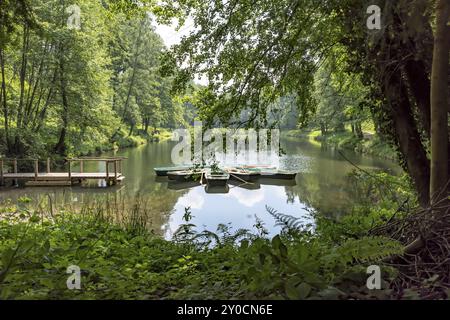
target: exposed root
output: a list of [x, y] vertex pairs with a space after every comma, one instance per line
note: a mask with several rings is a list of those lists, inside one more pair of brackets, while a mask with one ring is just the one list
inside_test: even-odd
[[406, 293], [413, 292], [423, 299], [437, 299], [448, 298], [450, 294], [450, 202], [445, 198], [431, 207], [418, 210], [414, 213], [403, 218], [396, 218], [385, 225], [372, 230], [370, 234], [386, 236], [402, 242], [405, 246], [404, 256], [392, 258], [387, 264], [396, 267], [400, 274], [391, 284], [396, 298], [402, 298]]

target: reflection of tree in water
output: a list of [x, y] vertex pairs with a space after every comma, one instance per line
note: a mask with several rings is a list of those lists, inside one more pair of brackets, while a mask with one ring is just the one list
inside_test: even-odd
[[[358, 202], [358, 197], [355, 191], [354, 180], [349, 180], [349, 174], [355, 169], [336, 149], [323, 144], [319, 147], [301, 139], [290, 140], [288, 139], [282, 142], [294, 156], [289, 166], [301, 172], [297, 177], [297, 185], [294, 187], [286, 188], [286, 194], [290, 202], [293, 194], [299, 201], [308, 207], [313, 208], [323, 214], [332, 217], [336, 217], [351, 211], [354, 204]], [[395, 164], [379, 159], [369, 157], [365, 157], [351, 152], [345, 152], [345, 155], [360, 167], [370, 171], [376, 168], [383, 168], [383, 172], [390, 168], [394, 174], [398, 168]]]
[[[105, 188], [91, 187], [79, 187], [55, 189], [50, 188], [30, 189], [32, 188], [17, 189], [15, 188], [2, 193], [0, 201], [4, 202], [9, 200], [13, 203], [19, 203], [21, 198], [27, 198], [31, 199], [30, 206], [41, 208], [50, 215], [61, 211], [68, 212], [81, 212], [85, 209], [108, 214], [115, 222], [124, 223], [133, 219], [145, 219], [147, 228], [157, 235], [163, 236], [171, 214], [179, 198], [185, 195], [190, 190], [173, 191], [167, 189], [167, 183], [161, 183], [159, 184], [153, 184], [151, 192], [148, 188], [146, 193], [129, 194], [123, 186]], [[134, 211], [139, 211], [140, 217], [130, 216], [137, 213]], [[132, 210], [138, 208], [138, 210]]]
[[296, 194], [293, 192], [292, 188], [286, 187], [285, 186], [285, 191], [287, 199], [286, 198], [286, 203], [293, 204], [295, 203]]
[[297, 196], [300, 202], [304, 204], [308, 207], [313, 208], [325, 215], [333, 217], [336, 217], [350, 211], [352, 202], [347, 178], [336, 179], [331, 177], [321, 176], [314, 174], [299, 174], [296, 187], [292, 187], [289, 193], [287, 192], [288, 199], [293, 196]]

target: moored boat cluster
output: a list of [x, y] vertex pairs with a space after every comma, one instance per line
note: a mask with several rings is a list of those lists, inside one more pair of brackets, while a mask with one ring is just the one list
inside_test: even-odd
[[199, 184], [206, 184], [209, 189], [216, 187], [228, 187], [229, 183], [233, 185], [238, 184], [273, 184], [267, 180], [280, 181], [293, 181], [295, 185], [296, 172], [287, 170], [282, 170], [272, 166], [254, 165], [247, 165], [219, 168], [215, 167], [193, 168], [186, 165], [181, 166], [165, 167], [154, 168], [155, 172], [158, 177], [168, 176], [169, 181], [177, 183], [196, 182]]

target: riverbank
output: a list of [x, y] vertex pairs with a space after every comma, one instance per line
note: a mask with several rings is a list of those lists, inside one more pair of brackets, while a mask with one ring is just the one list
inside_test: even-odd
[[330, 133], [326, 135], [322, 135], [320, 130], [307, 131], [303, 130], [289, 130], [282, 133], [285, 137], [307, 139], [312, 143], [319, 146], [324, 144], [343, 150], [349, 150], [357, 153], [364, 154], [395, 161], [397, 158], [395, 151], [386, 143], [380, 140], [380, 139], [374, 132], [364, 132], [364, 137], [360, 139], [354, 136], [352, 132], [348, 130], [338, 133]]
[[163, 128], [157, 128], [150, 133], [146, 133], [142, 131], [140, 131], [136, 134], [129, 135], [124, 129], [121, 129], [116, 135], [113, 140], [109, 150], [103, 150], [99, 152], [109, 151], [115, 149], [120, 149], [140, 146], [149, 142], [160, 142], [165, 141], [171, 139], [172, 134], [170, 130]]
[[[141, 131], [129, 135], [129, 132], [125, 129], [121, 128], [110, 138], [102, 136], [97, 137], [97, 139], [86, 139], [75, 144], [67, 144], [66, 149], [66, 154], [68, 157], [87, 156], [92, 156], [115, 150], [137, 147], [148, 143], [161, 142], [171, 139], [172, 133], [170, 129], [162, 128], [158, 128], [152, 132], [148, 133]], [[45, 148], [40, 143], [36, 143], [36, 146], [29, 146], [29, 150], [27, 150], [27, 154], [21, 157], [45, 158], [50, 157], [56, 160], [59, 158], [64, 158]], [[0, 148], [0, 158], [5, 156], [6, 151]], [[17, 158], [21, 158], [19, 155]]]

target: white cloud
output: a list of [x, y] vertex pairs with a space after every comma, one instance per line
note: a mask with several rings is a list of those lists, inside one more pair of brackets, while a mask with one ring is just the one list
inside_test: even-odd
[[179, 199], [176, 206], [179, 206], [183, 208], [190, 207], [193, 209], [202, 209], [204, 205], [205, 201], [204, 197], [204, 193], [203, 189], [199, 188], [195, 188], [197, 189], [193, 189]]
[[231, 189], [229, 194], [227, 195], [230, 197], [234, 198], [241, 204], [247, 207], [251, 207], [260, 202], [264, 200], [264, 191], [263, 189], [255, 190], [247, 190], [240, 188], [236, 187], [232, 189]]

